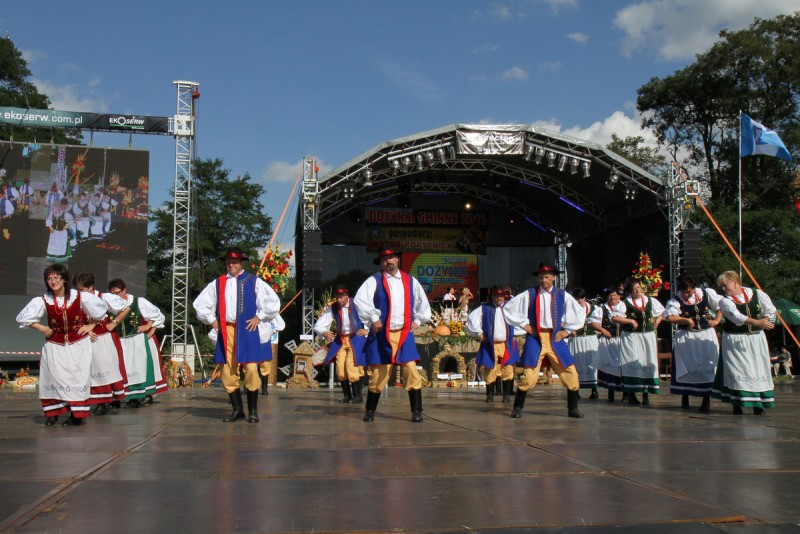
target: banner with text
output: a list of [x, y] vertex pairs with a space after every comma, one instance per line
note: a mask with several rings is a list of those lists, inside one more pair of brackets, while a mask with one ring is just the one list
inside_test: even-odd
[[440, 300], [451, 286], [457, 289], [456, 293], [460, 294], [461, 288], [468, 287], [474, 295], [478, 295], [478, 264], [477, 255], [473, 254], [406, 253], [401, 255], [401, 269], [417, 278], [420, 283], [425, 290], [429, 300]]
[[471, 155], [523, 155], [525, 142], [524, 144], [525, 137], [523, 132], [486, 131], [473, 131], [457, 130], [458, 150], [459, 154]]
[[143, 133], [168, 133], [168, 117], [163, 117], [136, 115], [108, 114], [32, 109], [9, 107], [0, 107], [0, 123], [26, 127], [67, 128], [106, 131], [123, 131]]
[[366, 211], [367, 225], [366, 250], [376, 250], [382, 246], [389, 246], [404, 251], [435, 252], [457, 254], [485, 254], [485, 246], [489, 219], [487, 212], [429, 211], [417, 211], [399, 208], [377, 208], [369, 207]]

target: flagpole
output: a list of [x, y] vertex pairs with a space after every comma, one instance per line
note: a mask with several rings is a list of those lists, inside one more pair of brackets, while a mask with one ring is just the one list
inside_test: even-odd
[[[739, 225], [738, 232], [738, 252], [740, 259], [742, 256], [742, 113], [741, 109], [739, 113], [740, 129], [739, 141], [738, 172], [738, 221]], [[739, 269], [740, 280], [742, 277], [742, 266], [740, 262]]]

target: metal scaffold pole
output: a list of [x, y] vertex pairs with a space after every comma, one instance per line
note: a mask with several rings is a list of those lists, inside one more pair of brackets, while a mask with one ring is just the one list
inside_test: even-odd
[[173, 361], [187, 362], [188, 357], [194, 357], [195, 345], [189, 343], [188, 306], [191, 210], [191, 188], [193, 165], [195, 154], [196, 113], [195, 104], [199, 96], [198, 83], [186, 81], [173, 81], [177, 88], [177, 112], [170, 122], [170, 132], [175, 138], [174, 221], [173, 263], [172, 278], [172, 305], [171, 352]]
[[[317, 178], [316, 161], [309, 159], [304, 159], [303, 168], [303, 178], [300, 196], [300, 205], [303, 213], [302, 220], [302, 232], [319, 230], [318, 219], [318, 205], [317, 200], [319, 193], [319, 186]], [[300, 339], [313, 340], [314, 315], [314, 289], [304, 282], [302, 301], [302, 335]]]

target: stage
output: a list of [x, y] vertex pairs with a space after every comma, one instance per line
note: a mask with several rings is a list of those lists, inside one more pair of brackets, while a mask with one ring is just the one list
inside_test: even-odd
[[117, 409], [80, 427], [45, 427], [35, 391], [0, 390], [0, 481], [0, 532], [434, 532], [467, 531], [527, 532], [536, 529], [552, 532], [649, 532], [758, 532], [799, 531], [800, 509], [797, 503], [800, 462], [800, 380], [776, 383], [777, 407], [763, 416], [733, 416], [730, 407], [714, 400], [709, 414], [681, 409], [679, 396], [653, 396], [649, 409], [606, 402], [603, 389], [599, 401], [580, 400], [585, 420], [568, 419], [565, 392], [560, 385], [540, 385], [528, 397], [522, 419], [510, 419], [510, 404], [486, 403], [483, 389], [425, 389], [423, 395], [425, 422], [411, 424], [407, 393], [392, 387], [382, 396], [374, 423], [362, 423], [363, 405], [339, 405], [340, 390], [271, 388], [269, 396], [259, 398], [260, 424], [220, 422], [231, 408], [222, 389], [176, 389], [157, 397], [157, 404], [137, 409]]

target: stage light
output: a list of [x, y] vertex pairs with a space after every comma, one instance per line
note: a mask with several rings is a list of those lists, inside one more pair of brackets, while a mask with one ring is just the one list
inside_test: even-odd
[[441, 163], [444, 164], [446, 163], [446, 158], [444, 148], [440, 147], [436, 149], [436, 155]]
[[567, 162], [567, 158], [565, 155], [561, 155], [559, 158], [557, 170], [558, 169], [559, 172], [563, 172], [566, 166]]
[[425, 153], [425, 158], [430, 162], [432, 163], [434, 159], [434, 155], [433, 151], [429, 150]]
[[464, 208], [468, 210], [472, 208], [472, 205], [470, 201], [466, 201], [464, 207]]
[[422, 154], [418, 153], [415, 157], [417, 170], [422, 172], [425, 168], [424, 162], [424, 158]]
[[342, 191], [342, 195], [345, 200], [353, 199], [355, 196], [355, 188], [353, 182], [347, 182], [343, 183]]
[[553, 152], [548, 151], [546, 154], [547, 166], [551, 168], [555, 166], [556, 158], [556, 154]]
[[417, 179], [412, 182], [412, 185], [413, 189], [420, 189], [422, 185], [422, 184], [421, 180]]
[[625, 189], [624, 198], [627, 200], [631, 200], [631, 201], [635, 200], [636, 196], [636, 189], [633, 187], [627, 186]]
[[540, 148], [536, 148], [536, 153], [535, 159], [534, 161], [536, 165], [541, 164], [542, 160], [543, 160], [545, 155], [545, 151], [543, 148], [539, 147]]
[[579, 169], [579, 163], [578, 159], [574, 158], [570, 158], [570, 173], [574, 175], [575, 173], [576, 175]]
[[614, 182], [609, 179], [604, 184], [607, 189], [612, 190], [615, 188], [615, 182]]
[[372, 185], [372, 179], [371, 181], [372, 173], [372, 172], [370, 168], [365, 168], [363, 172], [364, 184], [364, 185], [368, 187]]
[[605, 187], [609, 189], [609, 190], [613, 190], [615, 186], [618, 182], [619, 180], [619, 176], [615, 173], [617, 172], [612, 172], [610, 175], [609, 179], [605, 182]]
[[588, 161], [583, 161], [581, 164], [581, 168], [583, 172], [583, 177], [585, 178], [589, 178], [590, 176], [590, 162]]
[[449, 145], [448, 147], [449, 157], [451, 160], [455, 160], [456, 158], [456, 150], [454, 146], [453, 145]]
[[525, 161], [530, 161], [536, 149], [533, 145], [528, 145], [526, 149], [526, 152], [524, 158]]
[[391, 161], [390, 166], [392, 170], [392, 175], [395, 176], [399, 173], [400, 167], [401, 166], [399, 161], [395, 159]]
[[402, 158], [403, 171], [407, 173], [410, 171], [412, 162], [411, 158], [408, 156], [406, 156]]

